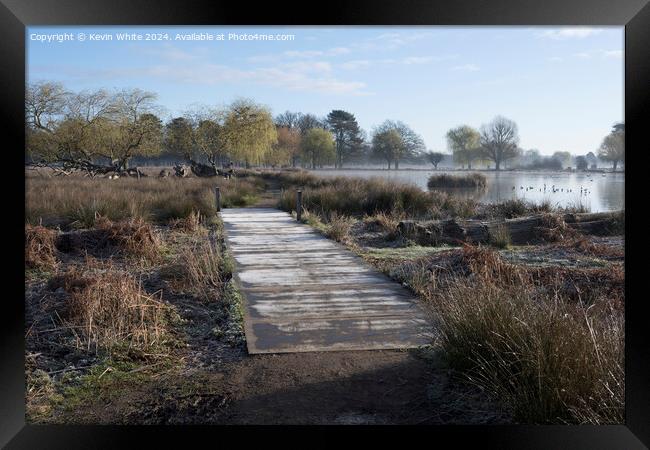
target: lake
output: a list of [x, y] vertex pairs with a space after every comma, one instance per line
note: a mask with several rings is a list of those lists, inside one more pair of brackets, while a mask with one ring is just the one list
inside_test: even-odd
[[[483, 171], [488, 181], [487, 189], [478, 191], [471, 189], [445, 189], [444, 191], [458, 196], [472, 197], [481, 202], [492, 203], [517, 198], [535, 202], [549, 200], [554, 206], [567, 207], [581, 204], [593, 212], [607, 211], [624, 209], [624, 173], [583, 173], [528, 171], [505, 172]], [[468, 172], [450, 171], [418, 170], [347, 169], [343, 170], [312, 170], [313, 173], [324, 176], [341, 176], [369, 178], [380, 177], [412, 183], [427, 191], [427, 180], [434, 173], [448, 173], [454, 175], [462, 175]]]

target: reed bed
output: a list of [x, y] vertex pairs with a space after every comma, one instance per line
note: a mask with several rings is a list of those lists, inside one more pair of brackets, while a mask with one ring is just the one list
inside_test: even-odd
[[446, 174], [433, 174], [428, 180], [427, 185], [429, 189], [444, 188], [466, 188], [483, 189], [487, 187], [487, 179], [483, 174], [477, 173], [472, 173], [464, 175], [456, 175]]
[[155, 223], [164, 224], [173, 219], [183, 219], [197, 213], [205, 217], [213, 216], [216, 212], [214, 187], [220, 186], [223, 207], [246, 206], [255, 203], [260, 187], [250, 180], [243, 179], [199, 178], [157, 178], [149, 177], [141, 179], [123, 178], [114, 180], [73, 177], [48, 178], [36, 176], [29, 176], [26, 181], [26, 222], [33, 225], [58, 226], [65, 228], [91, 228], [99, 216], [115, 221], [138, 218]]

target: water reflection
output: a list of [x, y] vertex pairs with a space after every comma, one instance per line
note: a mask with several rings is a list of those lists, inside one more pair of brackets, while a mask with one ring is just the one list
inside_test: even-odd
[[[453, 195], [476, 198], [480, 202], [492, 203], [515, 198], [520, 198], [535, 202], [548, 201], [555, 206], [563, 207], [581, 205], [594, 212], [624, 209], [624, 173], [596, 173], [530, 172], [481, 172], [488, 178], [488, 186], [486, 190], [462, 189], [445, 190]], [[426, 190], [428, 178], [435, 173], [446, 173], [442, 171], [422, 170], [344, 170], [340, 171], [330, 170], [317, 170], [313, 173], [325, 176], [350, 176], [368, 178], [378, 176], [413, 183]], [[459, 175], [463, 172], [446, 172]]]

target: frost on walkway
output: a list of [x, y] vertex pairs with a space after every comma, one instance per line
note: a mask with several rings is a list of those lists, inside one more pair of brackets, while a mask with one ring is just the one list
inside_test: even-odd
[[287, 213], [271, 208], [236, 208], [223, 210], [221, 214], [226, 232], [226, 242], [236, 262], [235, 276], [239, 281], [244, 298], [246, 339], [250, 353], [271, 353], [340, 350], [387, 349], [415, 347], [428, 342], [427, 324], [412, 295], [403, 287], [369, 266], [360, 258], [338, 244], [324, 237], [307, 225], [298, 223]]

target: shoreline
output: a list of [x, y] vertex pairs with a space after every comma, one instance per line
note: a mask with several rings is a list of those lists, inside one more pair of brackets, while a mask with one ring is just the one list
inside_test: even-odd
[[[607, 169], [601, 169], [580, 171], [574, 170], [561, 170], [563, 171], [549, 170], [521, 169], [502, 169], [498, 171], [491, 169], [452, 169], [406, 168], [394, 169], [359, 167], [349, 167], [337, 169], [332, 168], [312, 169], [302, 169], [311, 172], [319, 172], [358, 171], [382, 171], [389, 172], [412, 171], [437, 172], [478, 172], [501, 173], [508, 173], [512, 172], [523, 173], [565, 174], [575, 174], [582, 173], [586, 174], [593, 173], [618, 174], [625, 174], [625, 171], [618, 170], [614, 171]], [[287, 170], [283, 169], [264, 168], [260, 170]]]

